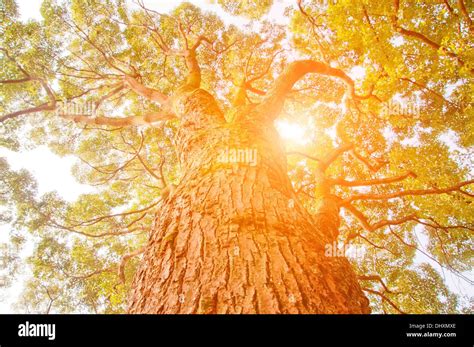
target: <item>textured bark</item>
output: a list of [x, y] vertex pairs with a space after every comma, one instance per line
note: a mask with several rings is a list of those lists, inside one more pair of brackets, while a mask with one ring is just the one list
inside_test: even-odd
[[[182, 120], [176, 143], [183, 172], [182, 178], [175, 191], [164, 200], [155, 220], [143, 261], [135, 276], [129, 307], [129, 313], [369, 313], [368, 301], [362, 292], [349, 262], [345, 258], [325, 257], [325, 244], [332, 244], [337, 235], [338, 209], [329, 199], [322, 199], [320, 213], [312, 217], [299, 203], [287, 175], [286, 158], [278, 135], [270, 119], [261, 115], [258, 107], [246, 106], [232, 110], [231, 121], [226, 121], [213, 97], [200, 88], [182, 93], [172, 101], [174, 110]], [[224, 149], [255, 149], [257, 153], [257, 164], [220, 162], [217, 157]]]

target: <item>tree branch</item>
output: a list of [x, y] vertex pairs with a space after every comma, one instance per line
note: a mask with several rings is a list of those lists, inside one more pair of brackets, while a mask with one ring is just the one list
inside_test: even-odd
[[133, 233], [139, 231], [143, 231], [143, 228], [139, 227], [135, 227], [124, 231], [120, 231], [106, 232], [95, 234], [89, 233], [74, 229], [70, 227], [62, 225], [51, 220], [51, 226], [59, 228], [69, 232], [81, 235], [92, 238], [100, 238], [110, 236], [119, 236]]
[[329, 184], [349, 187], [370, 186], [375, 185], [388, 184], [398, 182], [410, 177], [416, 178], [418, 176], [410, 171], [405, 174], [393, 177], [382, 178], [367, 180], [355, 180], [349, 181], [342, 178], [328, 178]]
[[65, 272], [64, 273], [67, 277], [78, 280], [82, 280], [87, 279], [96, 275], [100, 274], [104, 272], [113, 272], [113, 267], [111, 266], [103, 269], [99, 269], [91, 272], [87, 274], [79, 275], [72, 275]]
[[461, 10], [461, 12], [467, 23], [471, 32], [474, 30], [473, 23], [472, 19], [471, 19], [466, 7], [463, 0], [458, 0], [457, 3]]
[[156, 101], [163, 105], [168, 101], [168, 97], [157, 89], [150, 88], [145, 86], [140, 83], [133, 77], [128, 75], [124, 75], [124, 80], [127, 86], [129, 86], [133, 91], [142, 96], [150, 100]]
[[365, 99], [375, 96], [371, 93], [364, 95], [360, 95], [356, 94], [354, 81], [343, 71], [324, 63], [311, 60], [300, 60], [290, 64], [276, 80], [273, 86], [264, 99], [260, 106], [265, 113], [269, 114], [272, 119], [276, 117], [281, 110], [286, 96], [291, 92], [293, 85], [310, 72], [337, 78], [344, 82], [346, 86], [346, 92], [354, 99]]
[[381, 284], [384, 289], [385, 292], [390, 293], [395, 293], [389, 289], [386, 285], [382, 279], [379, 275], [359, 275], [358, 278], [359, 280], [368, 281], [376, 281]]
[[117, 271], [120, 283], [123, 284], [125, 283], [125, 267], [127, 263], [130, 259], [143, 253], [146, 249], [146, 247], [142, 247], [142, 248], [136, 250], [130, 253], [123, 255]]
[[459, 189], [467, 185], [474, 184], [474, 180], [470, 180], [461, 182], [453, 186], [444, 188], [418, 189], [408, 190], [402, 191], [383, 194], [360, 194], [348, 197], [342, 200], [343, 204], [350, 203], [357, 200], [385, 200], [407, 196], [413, 196], [428, 195], [449, 193], [461, 190]]
[[339, 156], [348, 151], [354, 148], [354, 144], [350, 143], [346, 143], [341, 145], [328, 154], [326, 157], [321, 160], [319, 164], [319, 168], [323, 171], [325, 171]]
[[184, 85], [183, 84], [182, 88], [191, 90], [196, 89], [200, 87], [201, 79], [201, 71], [196, 55], [196, 50], [201, 46], [202, 42], [206, 42], [212, 44], [213, 42], [204, 36], [199, 36], [195, 43], [190, 48], [183, 50], [171, 50], [169, 49], [164, 52], [166, 56], [181, 56], [185, 58], [185, 63], [188, 70]]
[[285, 155], [297, 155], [302, 156], [315, 161], [321, 161], [321, 159], [315, 157], [305, 153], [297, 151], [290, 151], [285, 153], [287, 154]]
[[378, 164], [371, 164], [369, 160], [360, 154], [355, 150], [352, 150], [351, 152], [353, 156], [363, 164], [368, 169], [373, 173], [375, 173], [381, 169], [384, 165], [388, 163], [387, 161], [379, 159], [376, 159], [377, 163]]
[[0, 123], [1, 123], [9, 119], [15, 118], [22, 115], [30, 114], [45, 111], [51, 111], [55, 109], [55, 106], [46, 103], [41, 105], [29, 108], [14, 112], [1, 116], [0, 117]]
[[67, 120], [71, 120], [77, 123], [89, 124], [114, 126], [125, 127], [129, 126], [146, 125], [157, 122], [162, 121], [170, 120], [175, 118], [174, 114], [167, 112], [156, 112], [154, 113], [149, 113], [142, 116], [130, 116], [121, 118], [115, 117], [111, 117], [101, 116], [93, 117], [89, 115], [76, 115], [60, 114], [59, 116]]
[[13, 112], [0, 116], [0, 123], [1, 123], [9, 119], [15, 118], [22, 115], [40, 112], [45, 111], [50, 111], [55, 109], [57, 101], [55, 96], [52, 90], [48, 84], [45, 80], [36, 76], [33, 76], [12, 57], [8, 51], [4, 48], [0, 47], [0, 51], [2, 51], [9, 60], [14, 63], [17, 67], [23, 74], [25, 78], [14, 80], [6, 80], [2, 81], [3, 84], [16, 83], [23, 83], [31, 81], [35, 81], [39, 82], [49, 98], [49, 102], [44, 103], [40, 105], [17, 111]]
[[[399, 7], [399, 0], [394, 0], [394, 5], [395, 9], [394, 14], [391, 19], [393, 28], [398, 32], [403, 35], [409, 37], [414, 38], [425, 43], [427, 45], [437, 51], [443, 51], [447, 55], [457, 60], [460, 65], [463, 66], [465, 65], [465, 62], [456, 54], [449, 50], [445, 47], [432, 40], [425, 35], [421, 33], [411, 30], [409, 30], [403, 27], [398, 23], [399, 19], [398, 17]], [[474, 69], [470, 69], [469, 71], [474, 74]], [[470, 21], [470, 17], [468, 16], [468, 17]]]
[[391, 306], [400, 313], [403, 314], [407, 314], [403, 311], [387, 297], [382, 293], [378, 291], [367, 288], [362, 288], [362, 290], [379, 296], [381, 297], [383, 301], [385, 301], [391, 305], [389, 306]]

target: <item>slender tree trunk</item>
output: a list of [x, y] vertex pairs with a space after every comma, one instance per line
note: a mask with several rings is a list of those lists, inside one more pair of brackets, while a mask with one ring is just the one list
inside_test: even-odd
[[254, 106], [246, 106], [232, 110], [233, 121], [226, 121], [212, 96], [199, 88], [174, 99], [174, 107], [181, 116], [181, 125], [176, 141], [184, 176], [176, 189], [163, 202], [151, 231], [148, 247], [134, 280], [129, 309], [129, 313], [369, 313], [368, 301], [362, 293], [351, 265], [344, 257], [325, 257], [325, 246], [335, 241], [339, 219], [338, 210], [323, 200], [319, 214], [312, 216], [300, 205], [287, 175], [286, 158], [279, 137], [270, 120], [265, 119]]

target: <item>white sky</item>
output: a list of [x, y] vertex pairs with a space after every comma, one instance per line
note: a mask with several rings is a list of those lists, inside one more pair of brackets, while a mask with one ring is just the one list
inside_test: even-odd
[[[216, 0], [189, 0], [187, 1], [194, 4], [205, 10], [214, 12], [221, 17], [226, 24], [233, 24], [240, 25], [248, 23], [250, 21], [244, 17], [231, 16], [224, 12]], [[19, 6], [21, 18], [23, 20], [34, 19], [41, 20], [40, 8], [42, 1], [40, 0], [16, 0]], [[283, 15], [283, 11], [286, 6], [295, 5], [295, 2], [291, 0], [275, 0], [273, 5], [269, 12], [266, 16], [272, 18], [272, 20], [282, 24], [289, 22], [289, 18]], [[146, 7], [161, 12], [168, 12], [179, 5], [181, 1], [161, 0], [143, 0]], [[131, 0], [127, 0], [132, 6], [136, 6]]]
[[93, 190], [90, 186], [79, 184], [72, 174], [71, 169], [74, 164], [78, 162], [78, 159], [72, 156], [60, 157], [51, 152], [46, 146], [41, 146], [29, 151], [19, 152], [14, 152], [0, 147], [0, 156], [6, 157], [12, 169], [15, 170], [26, 169], [35, 177], [38, 183], [38, 193], [41, 195], [47, 192], [53, 191], [57, 191], [61, 197], [67, 201], [73, 202], [81, 194], [89, 192]]
[[[41, 146], [30, 151], [18, 152], [14, 152], [0, 147], [0, 157], [6, 157], [12, 169], [15, 170], [26, 169], [34, 176], [38, 184], [38, 194], [40, 195], [52, 191], [57, 191], [60, 196], [64, 199], [71, 202], [77, 199], [80, 194], [91, 192], [93, 187], [85, 185], [79, 184], [72, 174], [70, 169], [79, 160], [72, 156], [60, 157], [51, 152], [47, 147]], [[23, 288], [23, 283], [28, 277], [28, 271], [23, 267], [21, 273], [10, 288], [0, 291], [0, 313], [7, 313], [12, 312], [11, 304], [15, 303]], [[20, 255], [21, 258], [26, 259], [33, 251], [33, 241], [29, 239], [27, 233], [27, 241]], [[7, 242], [9, 238], [10, 225], [0, 225], [0, 243]]]
[[[40, 194], [50, 191], [57, 191], [65, 200], [74, 201], [80, 194], [92, 191], [92, 187], [79, 184], [71, 173], [71, 167], [78, 160], [71, 156], [61, 158], [54, 154], [46, 147], [40, 147], [26, 152], [16, 153], [0, 147], [0, 156], [5, 156], [14, 170], [24, 168], [31, 172], [38, 182]], [[461, 294], [473, 294], [473, 287], [447, 271], [443, 271], [437, 264], [418, 252], [416, 260], [430, 263], [442, 274], [451, 290]], [[303, 144], [307, 142], [305, 129], [300, 125], [285, 121], [279, 121], [277, 127], [283, 138], [298, 144]], [[41, 20], [40, 10], [41, 0], [17, 0], [22, 20], [34, 19]], [[0, 313], [12, 312], [11, 304], [15, 302], [22, 288], [22, 277], [14, 286], [0, 294]], [[282, 24], [288, 23], [289, 19], [283, 15], [283, 9], [295, 1], [287, 0], [277, 0], [267, 16]], [[177, 5], [177, 1], [157, 0], [144, 0], [145, 6], [166, 13]], [[195, 4], [204, 9], [212, 11], [223, 17], [223, 10], [214, 2], [210, 0], [190, 0]], [[361, 67], [354, 67], [348, 74], [357, 81], [362, 80], [365, 75], [365, 69]], [[225, 15], [225, 22], [240, 25], [247, 24], [247, 19]], [[8, 237], [8, 226], [0, 226], [0, 242], [5, 242]], [[30, 243], [22, 256], [27, 256], [32, 249], [32, 245]], [[423, 242], [421, 230], [417, 228], [417, 234]]]

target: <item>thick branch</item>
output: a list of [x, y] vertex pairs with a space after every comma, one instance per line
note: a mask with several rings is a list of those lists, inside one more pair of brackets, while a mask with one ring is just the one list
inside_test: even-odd
[[168, 97], [162, 93], [158, 90], [151, 88], [145, 86], [138, 82], [135, 78], [125, 74], [124, 78], [125, 82], [133, 91], [142, 96], [150, 100], [156, 101], [163, 105], [168, 101]]
[[282, 108], [285, 97], [291, 92], [293, 86], [308, 73], [315, 73], [331, 77], [335, 77], [343, 81], [346, 85], [348, 94], [355, 99], [365, 99], [374, 95], [370, 94], [364, 96], [356, 94], [354, 81], [343, 71], [324, 63], [310, 60], [300, 60], [290, 64], [276, 80], [271, 90], [267, 93], [267, 97], [263, 101], [261, 105], [264, 110], [271, 115], [272, 118], [275, 118]]
[[200, 87], [201, 79], [201, 70], [198, 62], [196, 57], [196, 53], [193, 49], [193, 51], [191, 51], [185, 56], [185, 60], [188, 71], [188, 74], [186, 78], [185, 85], [190, 88], [198, 88]]
[[1, 123], [9, 119], [15, 118], [19, 116], [29, 114], [46, 111], [51, 111], [55, 109], [55, 106], [47, 103], [41, 105], [17, 111], [1, 116], [0, 117], [0, 123]]
[[319, 168], [323, 171], [324, 171], [340, 156], [344, 153], [352, 149], [353, 149], [354, 145], [351, 143], [347, 143], [342, 145], [335, 149], [331, 152], [323, 159], [321, 160], [319, 164]]
[[212, 44], [213, 42], [204, 36], [199, 36], [194, 45], [188, 49], [182, 50], [165, 50], [165, 55], [170, 56], [181, 56], [185, 58], [185, 62], [187, 69], [187, 75], [183, 87], [186, 89], [195, 89], [200, 87], [201, 79], [201, 71], [196, 55], [196, 50], [201, 46], [202, 42], [206, 42]]
[[145, 252], [143, 251], [147, 248], [143, 247], [132, 252], [124, 255], [123, 257], [122, 255], [121, 261], [118, 268], [118, 271], [117, 271], [120, 283], [124, 284], [125, 282], [125, 267], [127, 263], [130, 259], [143, 253]]
[[0, 84], [14, 84], [27, 82], [32, 80], [32, 78], [28, 77], [20, 79], [0, 80]]

